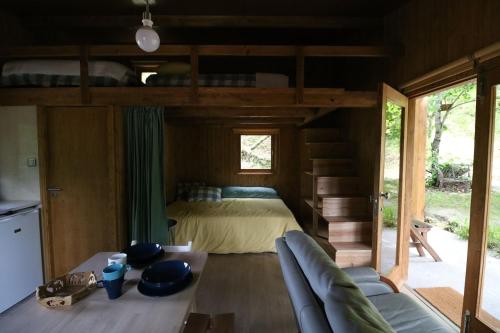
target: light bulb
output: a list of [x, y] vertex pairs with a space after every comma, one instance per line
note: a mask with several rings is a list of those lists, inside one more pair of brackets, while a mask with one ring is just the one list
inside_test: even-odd
[[146, 19], [142, 19], [143, 26], [138, 29], [135, 35], [136, 42], [139, 47], [146, 52], [154, 52], [159, 48], [160, 44], [160, 40], [159, 36], [156, 31], [152, 28], [153, 24], [152, 20]]

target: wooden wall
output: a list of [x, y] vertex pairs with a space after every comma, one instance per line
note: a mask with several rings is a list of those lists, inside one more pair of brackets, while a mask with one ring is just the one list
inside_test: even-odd
[[371, 195], [373, 191], [374, 171], [376, 151], [379, 148], [375, 146], [377, 142], [376, 137], [377, 118], [375, 109], [344, 109], [334, 114], [336, 121], [338, 127], [342, 128], [345, 132], [346, 140], [354, 143], [356, 150], [356, 162], [358, 174], [361, 179], [361, 188], [362, 194]]
[[436, 68], [444, 65], [500, 40], [500, 0], [412, 0], [385, 17], [385, 38], [387, 43], [400, 43], [404, 45], [406, 55], [394, 59], [388, 63], [386, 80], [393, 85], [398, 85], [422, 75]]
[[[267, 126], [263, 128], [280, 128], [278, 174], [270, 175], [245, 175], [237, 174], [234, 164], [234, 150], [235, 138], [232, 125], [199, 124], [193, 125], [167, 123], [166, 130], [166, 168], [167, 202], [175, 200], [175, 188], [177, 183], [181, 181], [205, 181], [208, 185], [223, 186], [231, 185], [252, 186], [267, 186], [275, 188], [294, 214], [298, 214], [300, 192], [299, 159], [299, 131], [294, 125], [284, 126]], [[256, 128], [247, 126], [237, 126], [241, 128]]]

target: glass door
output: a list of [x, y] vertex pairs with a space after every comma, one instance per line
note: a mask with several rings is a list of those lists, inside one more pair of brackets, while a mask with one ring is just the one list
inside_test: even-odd
[[469, 244], [467, 262], [467, 269], [462, 332], [500, 332], [500, 168], [500, 67], [482, 71], [479, 77], [480, 87], [477, 92], [477, 107], [473, 179], [470, 223]]
[[375, 165], [374, 192], [372, 196], [374, 217], [373, 240], [374, 247], [373, 262], [376, 269], [399, 285], [404, 277], [401, 273], [402, 224], [403, 218], [403, 204], [405, 184], [404, 179], [405, 175], [407, 131], [406, 118], [407, 120], [408, 101], [407, 97], [388, 85], [382, 84], [381, 91], [379, 117], [380, 131], [379, 151]]

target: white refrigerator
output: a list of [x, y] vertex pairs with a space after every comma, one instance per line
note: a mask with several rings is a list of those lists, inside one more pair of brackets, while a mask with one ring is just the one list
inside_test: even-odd
[[37, 286], [43, 285], [42, 251], [40, 233], [39, 203], [31, 201], [0, 201], [0, 314], [34, 292]]

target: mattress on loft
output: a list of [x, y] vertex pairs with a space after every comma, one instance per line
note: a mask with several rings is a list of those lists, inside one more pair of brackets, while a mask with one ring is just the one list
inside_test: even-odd
[[[35, 86], [47, 87], [76, 86], [80, 86], [80, 65], [79, 61], [69, 60], [25, 60], [21, 61], [12, 61], [5, 63], [2, 69], [1, 86], [14, 86], [18, 87]], [[89, 61], [89, 86], [130, 86], [137, 85], [137, 78], [134, 71], [119, 63], [107, 61]]]
[[[200, 74], [198, 77], [198, 86], [211, 87], [246, 87], [269, 88], [287, 88], [289, 85], [289, 81], [288, 76], [282, 74], [266, 73], [257, 73], [255, 74]], [[169, 87], [182, 87], [191, 85], [191, 79], [190, 75], [167, 75], [155, 74], [149, 76], [146, 81], [146, 86]]]

